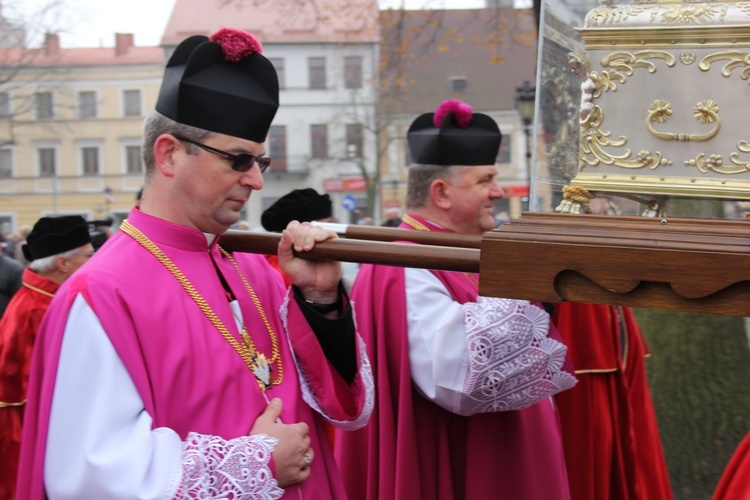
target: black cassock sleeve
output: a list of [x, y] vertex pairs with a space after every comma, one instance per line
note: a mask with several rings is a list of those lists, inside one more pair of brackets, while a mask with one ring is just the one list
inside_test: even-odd
[[331, 319], [318, 312], [315, 306], [305, 301], [297, 287], [293, 287], [293, 294], [296, 301], [316, 336], [326, 357], [346, 382], [351, 383], [357, 372], [357, 365], [355, 347], [355, 329], [351, 304], [341, 281], [339, 287], [339, 304], [340, 317], [336, 319]]

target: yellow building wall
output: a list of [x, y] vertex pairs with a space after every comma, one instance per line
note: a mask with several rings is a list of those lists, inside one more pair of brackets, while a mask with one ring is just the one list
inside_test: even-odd
[[[113, 212], [125, 213], [134, 205], [136, 194], [143, 184], [143, 175], [127, 175], [125, 145], [140, 145], [143, 119], [154, 108], [161, 83], [163, 60], [149, 65], [85, 67], [71, 68], [51, 74], [43, 70], [27, 71], [14, 81], [12, 87], [4, 86], [0, 90], [10, 92], [15, 106], [38, 91], [53, 92], [54, 119], [36, 120], [30, 109], [10, 119], [0, 120], [0, 135], [9, 134], [13, 144], [7, 147], [12, 150], [13, 175], [12, 179], [0, 179], [0, 218], [11, 221], [11, 231], [24, 224], [31, 225], [43, 215], [77, 213], [92, 219], [105, 218]], [[38, 178], [37, 150], [39, 146], [56, 148], [57, 178]], [[99, 175], [84, 177], [80, 148], [87, 145], [99, 147]], [[79, 91], [94, 91], [97, 95], [97, 116], [93, 118], [78, 118], [77, 101]], [[123, 94], [124, 90], [139, 90], [141, 94], [141, 115], [123, 117]]]

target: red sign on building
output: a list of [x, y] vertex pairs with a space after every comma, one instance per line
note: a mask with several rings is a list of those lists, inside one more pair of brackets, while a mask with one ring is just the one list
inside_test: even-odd
[[529, 185], [504, 185], [501, 186], [507, 198], [514, 197], [529, 197]]
[[346, 178], [326, 179], [323, 183], [323, 187], [326, 192], [357, 191], [366, 191], [367, 181], [361, 177], [357, 178]]

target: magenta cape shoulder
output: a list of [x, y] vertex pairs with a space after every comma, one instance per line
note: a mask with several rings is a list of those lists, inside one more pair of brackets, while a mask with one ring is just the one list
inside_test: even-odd
[[[42, 478], [50, 407], [61, 343], [70, 305], [77, 296], [82, 296], [97, 315], [133, 381], [147, 411], [154, 421], [153, 427], [169, 427], [184, 439], [190, 431], [230, 439], [248, 434], [256, 417], [264, 410], [267, 404], [249, 368], [173, 277], [157, 259], [121, 230], [77, 273], [61, 287], [42, 325], [34, 357], [19, 476], [19, 496], [31, 499], [43, 498]], [[321, 405], [332, 418], [345, 421], [356, 417], [363, 405], [359, 377], [349, 387], [327, 361], [294, 299], [288, 301], [288, 339], [278, 313], [285, 301], [286, 291], [279, 274], [259, 255], [240, 254], [235, 258], [254, 290], [278, 340], [284, 374], [282, 383], [268, 391], [269, 397], [281, 397], [284, 407], [281, 417], [284, 422], [307, 422], [318, 465], [302, 487], [303, 491], [330, 491], [334, 498], [344, 498], [344, 492], [326, 436], [323, 420], [303, 399], [290, 344], [298, 351], [297, 361], [317, 393], [326, 395]], [[219, 269], [238, 301], [248, 330], [259, 350], [270, 356], [272, 345], [263, 320], [232, 263], [224, 257], [215, 243], [207, 249], [205, 234], [149, 216], [135, 209], [127, 219], [156, 243], [193, 284], [232, 334], [239, 339], [239, 334], [215, 269]]]

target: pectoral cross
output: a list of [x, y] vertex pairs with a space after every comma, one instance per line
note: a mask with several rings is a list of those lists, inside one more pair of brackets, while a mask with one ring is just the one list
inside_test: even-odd
[[246, 349], [251, 353], [253, 361], [252, 371], [262, 391], [265, 392], [271, 385], [271, 372], [272, 370], [267, 359], [263, 353], [258, 352], [251, 340], [247, 332], [243, 330], [242, 335], [243, 343]]

